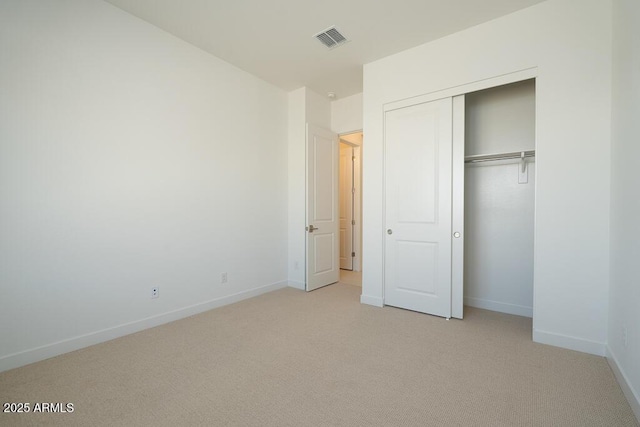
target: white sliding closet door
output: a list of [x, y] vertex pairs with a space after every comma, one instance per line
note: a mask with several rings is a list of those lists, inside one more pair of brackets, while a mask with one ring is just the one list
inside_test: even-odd
[[437, 100], [385, 111], [385, 212], [386, 220], [385, 265], [385, 304], [444, 317], [451, 317], [452, 267], [452, 98]]

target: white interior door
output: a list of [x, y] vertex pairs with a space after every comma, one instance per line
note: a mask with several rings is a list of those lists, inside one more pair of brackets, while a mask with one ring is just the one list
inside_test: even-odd
[[385, 262], [385, 304], [444, 317], [451, 317], [452, 221], [452, 98], [444, 98], [439, 100], [406, 106], [385, 112], [385, 213], [386, 223]]
[[353, 222], [354, 174], [353, 164], [354, 156], [354, 151], [353, 146], [340, 142], [340, 159], [339, 164], [340, 172], [339, 176], [340, 212], [340, 269], [353, 270]]
[[307, 124], [307, 168], [306, 172], [307, 186], [307, 192], [306, 229], [307, 233], [306, 258], [306, 290], [309, 291], [339, 281], [339, 254], [338, 167], [339, 145], [337, 135], [328, 130]]

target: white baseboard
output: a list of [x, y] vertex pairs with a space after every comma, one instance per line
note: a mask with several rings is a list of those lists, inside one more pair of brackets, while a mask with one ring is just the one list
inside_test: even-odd
[[473, 307], [510, 314], [532, 318], [533, 316], [533, 308], [524, 306], [506, 303], [471, 297], [464, 297], [464, 304]]
[[360, 300], [361, 303], [378, 307], [383, 307], [384, 303], [383, 299], [379, 297], [370, 296], [362, 294]]
[[289, 280], [288, 282], [288, 286], [294, 288], [304, 290], [306, 289], [305, 284], [304, 282], [295, 281]]
[[539, 343], [545, 344], [596, 355], [601, 356], [605, 356], [605, 344], [603, 343], [592, 341], [570, 336], [534, 329], [533, 332], [533, 341]]
[[286, 287], [289, 282], [283, 281], [240, 292], [230, 295], [214, 299], [165, 313], [146, 318], [109, 328], [93, 332], [39, 347], [0, 357], [0, 372], [26, 365], [120, 337], [187, 317], [269, 292]]
[[606, 349], [606, 358], [614, 374], [638, 421], [640, 422], [640, 393], [632, 387], [624, 371], [620, 366], [610, 347], [607, 344]]

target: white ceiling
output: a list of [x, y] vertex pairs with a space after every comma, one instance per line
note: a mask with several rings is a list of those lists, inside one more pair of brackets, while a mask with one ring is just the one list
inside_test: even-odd
[[[325, 0], [319, 1], [291, 0], [104, 0], [230, 63], [287, 91], [306, 86], [322, 95], [332, 90], [340, 98], [362, 91], [362, 65], [389, 55], [539, 3], [544, 0]], [[330, 51], [312, 36], [317, 33], [334, 25], [351, 41]]]

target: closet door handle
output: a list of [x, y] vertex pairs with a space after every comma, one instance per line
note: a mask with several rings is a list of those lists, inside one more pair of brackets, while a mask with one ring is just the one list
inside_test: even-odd
[[460, 238], [461, 235], [460, 232], [454, 232], [453, 235], [454, 238]]
[[394, 234], [393, 233], [392, 229], [387, 229], [387, 234], [392, 235], [390, 234]]

